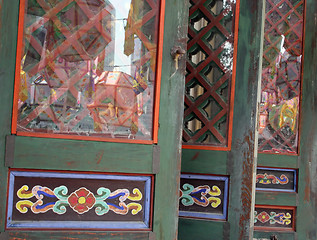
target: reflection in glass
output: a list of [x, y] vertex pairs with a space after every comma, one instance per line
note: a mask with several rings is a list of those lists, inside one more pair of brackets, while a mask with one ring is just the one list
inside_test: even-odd
[[152, 140], [153, 102], [155, 78], [158, 14], [159, 9], [158, 4], [155, 0], [80, 0], [75, 1], [63, 0], [28, 0], [25, 7], [23, 42], [22, 52], [18, 108], [17, 131], [71, 134], [90, 136], [101, 136], [115, 138], [126, 138]]
[[259, 147], [259, 152], [286, 153], [297, 153], [298, 143], [298, 126], [301, 77], [302, 44], [303, 26], [303, 11], [304, 1], [266, 0], [266, 16], [264, 42], [264, 49], [262, 71], [261, 100], [260, 110]]
[[236, 0], [230, 0], [228, 1], [203, 1], [191, 2], [189, 21], [188, 38], [188, 51], [185, 99], [183, 142], [184, 145], [202, 145], [226, 147], [228, 143], [229, 115], [230, 107], [230, 95], [232, 78], [233, 62], [234, 25]]

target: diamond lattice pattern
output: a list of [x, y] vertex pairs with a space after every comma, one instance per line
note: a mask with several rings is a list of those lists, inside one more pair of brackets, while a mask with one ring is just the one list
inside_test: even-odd
[[190, 0], [191, 6], [189, 10], [188, 49], [186, 84], [183, 138], [183, 145], [204, 145], [222, 147], [227, 147], [228, 139], [228, 130], [230, 103], [230, 93], [232, 78], [233, 55], [234, 33], [234, 19], [235, 1], [211, 0]]
[[264, 48], [262, 72], [261, 97], [259, 139], [259, 152], [284, 153], [296, 154], [298, 151], [298, 130], [299, 108], [301, 76], [302, 43], [303, 35], [303, 16], [304, 0], [266, 0], [266, 15], [264, 41]]

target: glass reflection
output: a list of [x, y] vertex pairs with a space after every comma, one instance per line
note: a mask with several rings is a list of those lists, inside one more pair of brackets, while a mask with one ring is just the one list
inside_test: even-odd
[[287, 153], [297, 153], [298, 141], [298, 125], [301, 76], [302, 43], [303, 13], [303, 7], [304, 1], [292, 1], [293, 5], [286, 1], [266, 1], [266, 18], [262, 75], [260, 116], [259, 141], [259, 152]]
[[71, 134], [93, 136], [103, 136], [115, 138], [132, 138], [148, 140], [152, 139], [152, 120], [156, 57], [158, 17], [158, 3], [153, 0], [79, 0], [75, 1], [63, 0], [28, 0], [25, 9], [23, 42], [21, 66], [17, 131]]

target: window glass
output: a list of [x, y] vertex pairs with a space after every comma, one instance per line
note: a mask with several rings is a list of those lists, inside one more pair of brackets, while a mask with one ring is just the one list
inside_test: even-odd
[[303, 16], [304, 0], [266, 0], [266, 15], [264, 41], [264, 49], [262, 71], [261, 98], [260, 112], [259, 147], [259, 152], [284, 153], [296, 154], [298, 151], [298, 139], [299, 109], [301, 92], [301, 75], [303, 28]]
[[49, 0], [27, 0], [25, 4], [25, 9], [23, 25], [23, 43], [17, 51], [21, 51], [20, 80], [17, 119], [17, 132], [47, 133], [115, 138], [152, 140], [155, 77], [157, 40], [159, 9], [159, 3], [154, 0]]

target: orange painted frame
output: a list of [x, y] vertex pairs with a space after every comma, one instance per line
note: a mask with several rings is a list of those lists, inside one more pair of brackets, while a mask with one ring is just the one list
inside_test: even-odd
[[234, 107], [234, 103], [236, 72], [236, 66], [237, 52], [238, 40], [239, 22], [240, 4], [240, 0], [237, 0], [236, 3], [235, 13], [234, 26], [234, 43], [233, 62], [232, 77], [230, 93], [230, 99], [229, 103], [230, 107], [229, 112], [228, 136], [227, 138], [228, 140], [227, 147], [221, 147], [209, 145], [184, 145], [183, 143], [182, 148], [185, 149], [195, 149], [206, 150], [227, 151], [231, 151], [232, 139], [233, 117]]
[[160, 0], [159, 15], [158, 38], [157, 44], [156, 69], [156, 81], [154, 93], [154, 103], [153, 110], [154, 108], [153, 121], [152, 140], [144, 140], [122, 139], [108, 138], [104, 137], [84, 136], [73, 135], [59, 134], [41, 133], [29, 132], [17, 132], [17, 119], [20, 79], [20, 75], [21, 61], [18, 60], [21, 59], [21, 51], [23, 44], [24, 15], [24, 13], [26, 0], [20, 0], [19, 18], [18, 25], [17, 45], [16, 56], [15, 76], [14, 89], [14, 94], [12, 116], [11, 133], [20, 136], [38, 137], [47, 138], [67, 139], [82, 140], [98, 141], [111, 142], [124, 143], [147, 144], [154, 144], [158, 143], [159, 116], [160, 96], [160, 90], [161, 80], [163, 47], [164, 33], [165, 2], [165, 0]]
[[292, 223], [292, 228], [287, 229], [283, 228], [273, 227], [262, 227], [254, 226], [254, 230], [263, 231], [276, 231], [287, 232], [291, 232], [296, 231], [295, 225], [296, 217], [296, 207], [294, 206], [286, 206], [268, 205], [255, 205], [255, 209], [257, 206], [258, 208], [275, 209], [280, 209], [293, 210], [293, 216], [294, 221]]

